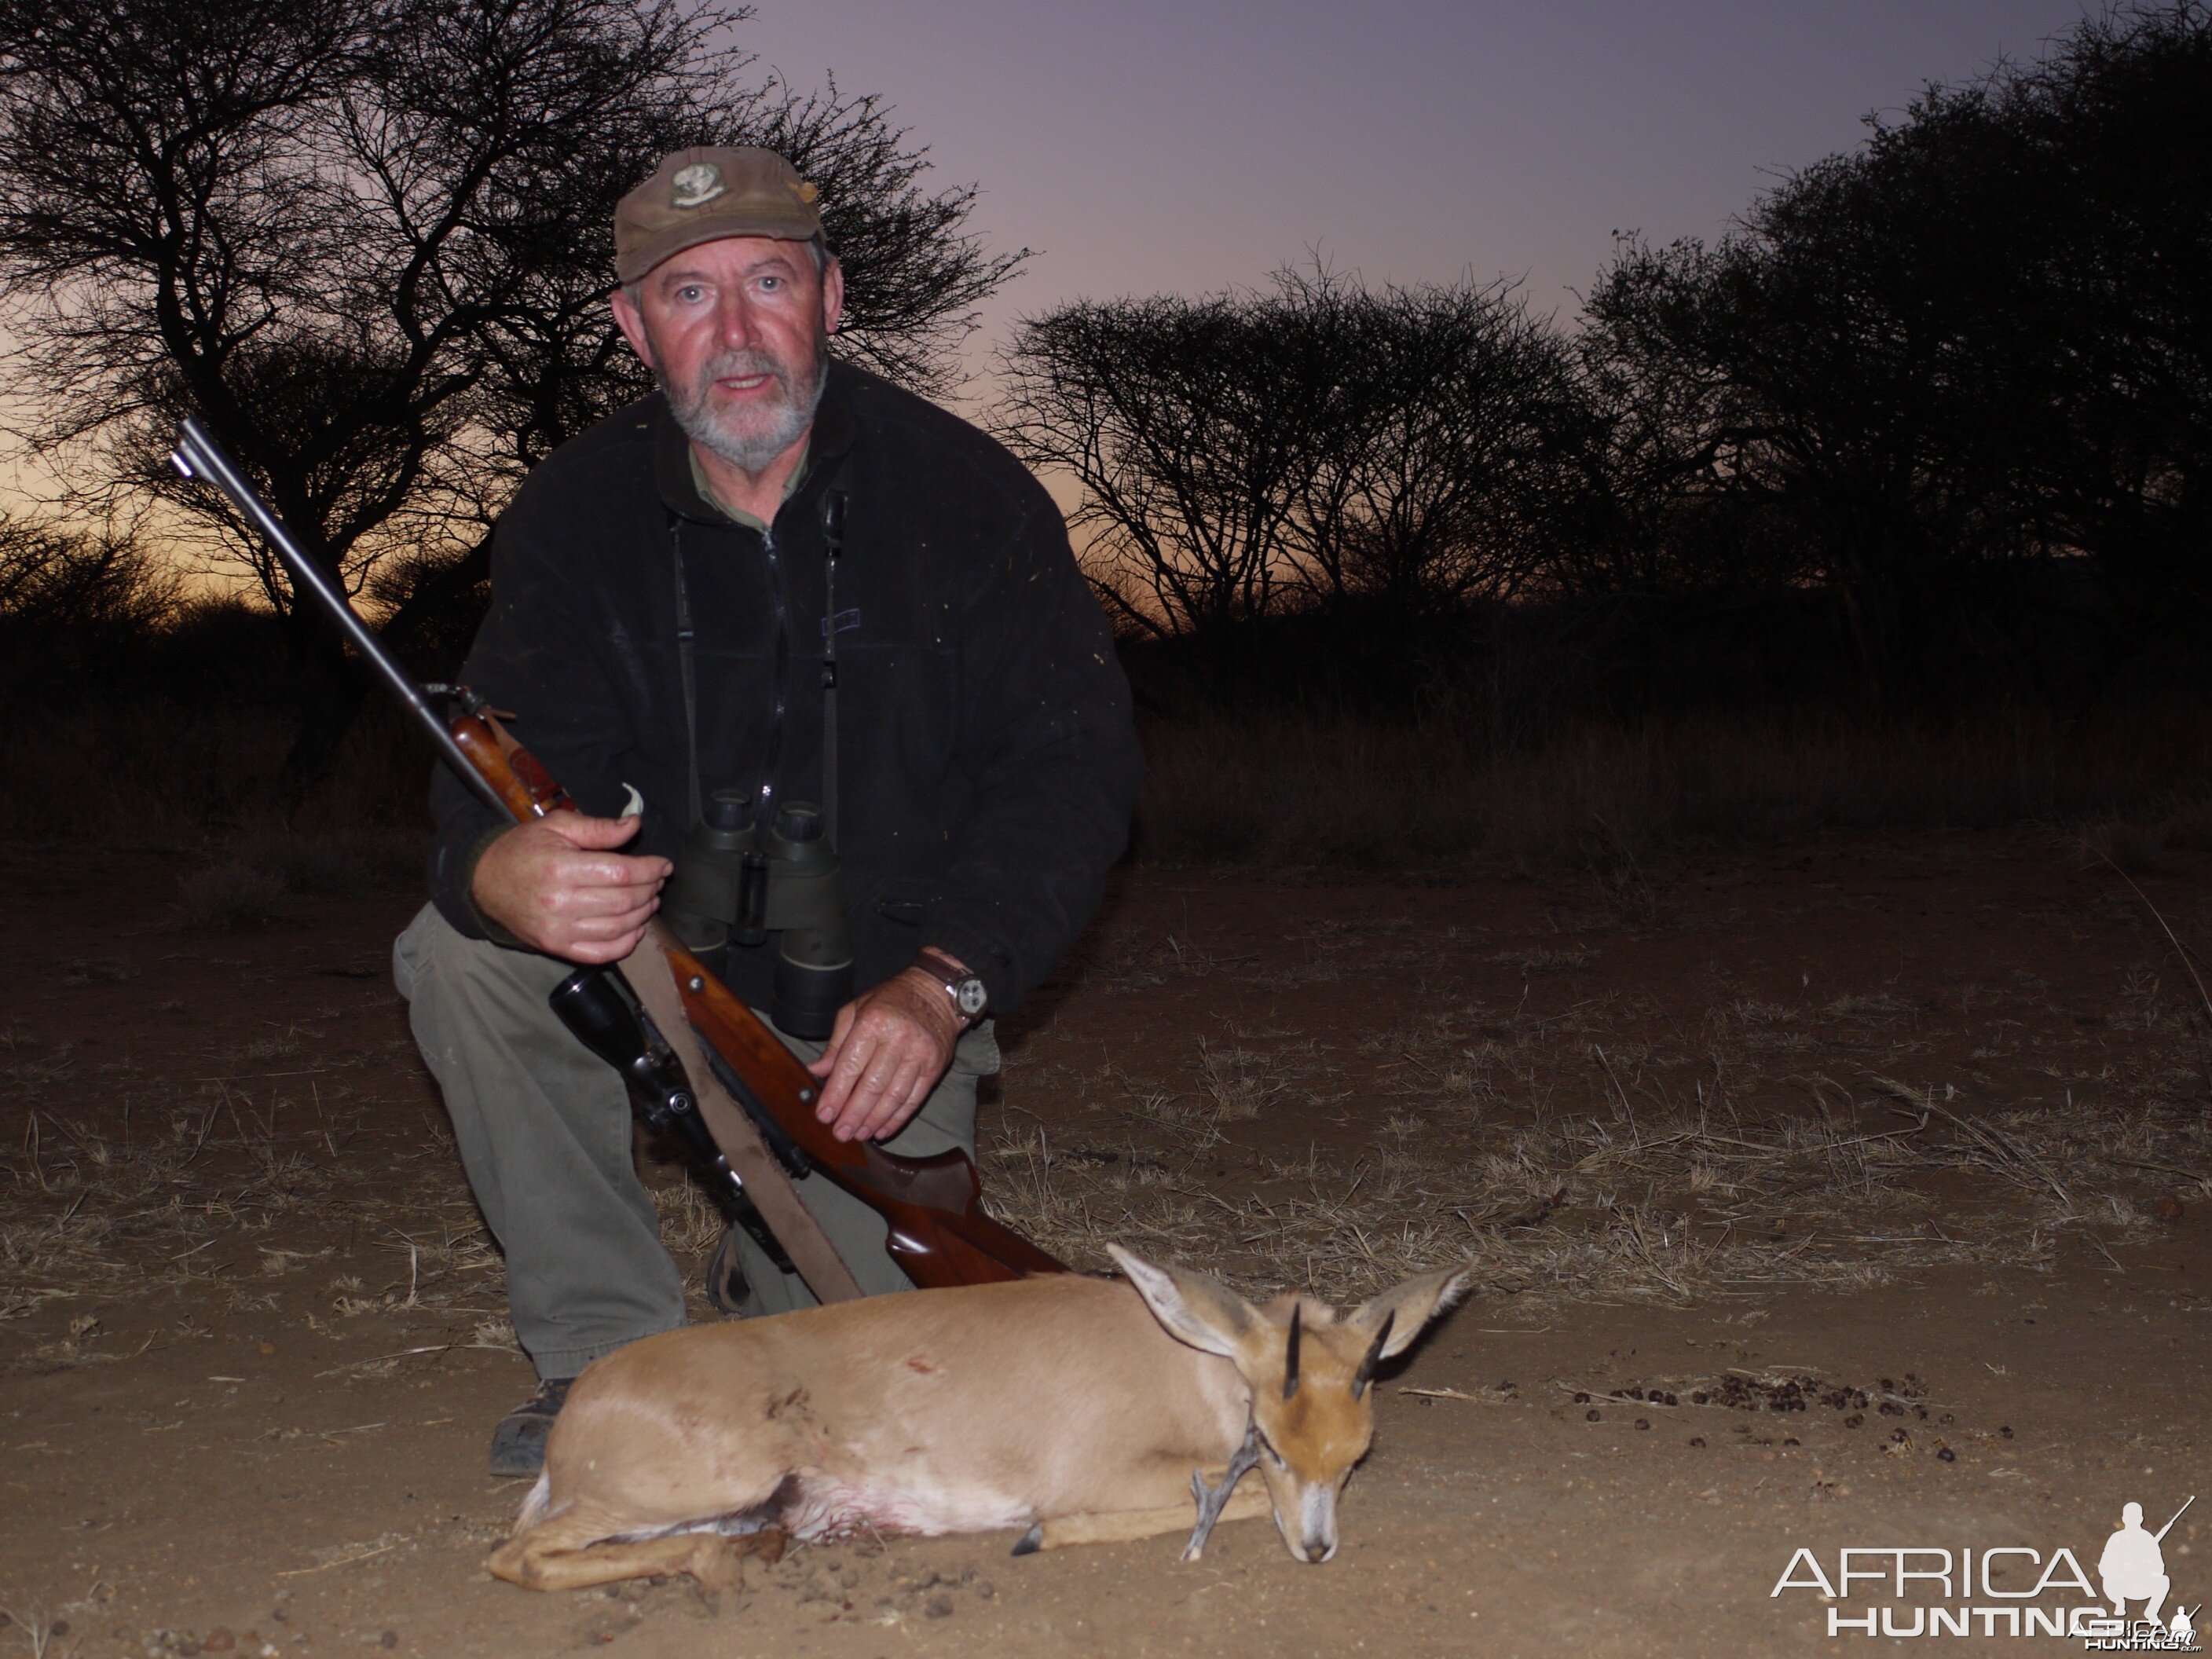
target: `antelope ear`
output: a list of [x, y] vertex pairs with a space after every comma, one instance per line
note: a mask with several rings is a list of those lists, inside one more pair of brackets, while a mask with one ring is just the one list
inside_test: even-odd
[[1215, 1279], [1194, 1271], [1154, 1266], [1116, 1243], [1106, 1248], [1164, 1328], [1179, 1340], [1205, 1352], [1235, 1359], [1256, 1317], [1249, 1304]]
[[1352, 1312], [1349, 1322], [1370, 1331], [1379, 1330], [1387, 1318], [1391, 1326], [1376, 1358], [1389, 1358], [1406, 1350], [1431, 1320], [1453, 1305], [1472, 1286], [1474, 1269], [1469, 1265], [1418, 1276], [1385, 1291]]

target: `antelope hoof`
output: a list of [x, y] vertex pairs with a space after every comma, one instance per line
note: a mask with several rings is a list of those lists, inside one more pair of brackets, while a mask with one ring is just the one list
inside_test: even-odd
[[1014, 1545], [1011, 1553], [1016, 1558], [1038, 1553], [1042, 1549], [1043, 1532], [1042, 1522], [1032, 1525]]

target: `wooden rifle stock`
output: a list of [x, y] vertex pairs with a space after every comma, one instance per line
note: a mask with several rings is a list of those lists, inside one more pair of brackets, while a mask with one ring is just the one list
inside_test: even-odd
[[978, 1172], [966, 1153], [955, 1150], [918, 1159], [901, 1157], [869, 1143], [838, 1140], [813, 1114], [817, 1081], [744, 1004], [680, 946], [669, 951], [690, 1024], [738, 1075], [759, 1104], [778, 1122], [819, 1172], [885, 1217], [890, 1224], [889, 1254], [919, 1285], [936, 1286], [983, 1283], [1067, 1269], [1060, 1262], [981, 1212]]

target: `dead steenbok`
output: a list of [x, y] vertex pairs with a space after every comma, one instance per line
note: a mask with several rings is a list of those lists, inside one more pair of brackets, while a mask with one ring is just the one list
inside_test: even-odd
[[[1028, 1528], [1016, 1552], [1138, 1538], [1195, 1526], [1186, 1559], [1194, 1559], [1214, 1521], [1272, 1514], [1295, 1559], [1325, 1562], [1337, 1549], [1337, 1495], [1372, 1440], [1372, 1375], [1466, 1287], [1468, 1270], [1454, 1268], [1409, 1279], [1346, 1314], [1291, 1293], [1256, 1306], [1203, 1273], [1154, 1266], [1115, 1246], [1127, 1282], [1067, 1274], [867, 1298], [787, 1315], [674, 1331], [635, 1342], [592, 1365], [575, 1384], [549, 1439], [544, 1473], [523, 1504], [513, 1537], [489, 1558], [494, 1575], [523, 1586], [552, 1590], [687, 1570], [711, 1587], [726, 1581], [737, 1556], [847, 1530], [927, 1534]], [[1256, 1466], [1265, 1490], [1234, 1490]]]

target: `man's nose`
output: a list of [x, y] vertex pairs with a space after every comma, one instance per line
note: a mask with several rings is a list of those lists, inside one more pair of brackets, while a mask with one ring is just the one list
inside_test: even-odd
[[726, 349], [749, 349], [756, 339], [755, 320], [748, 297], [740, 292], [722, 296], [718, 304], [715, 316], [717, 343]]

